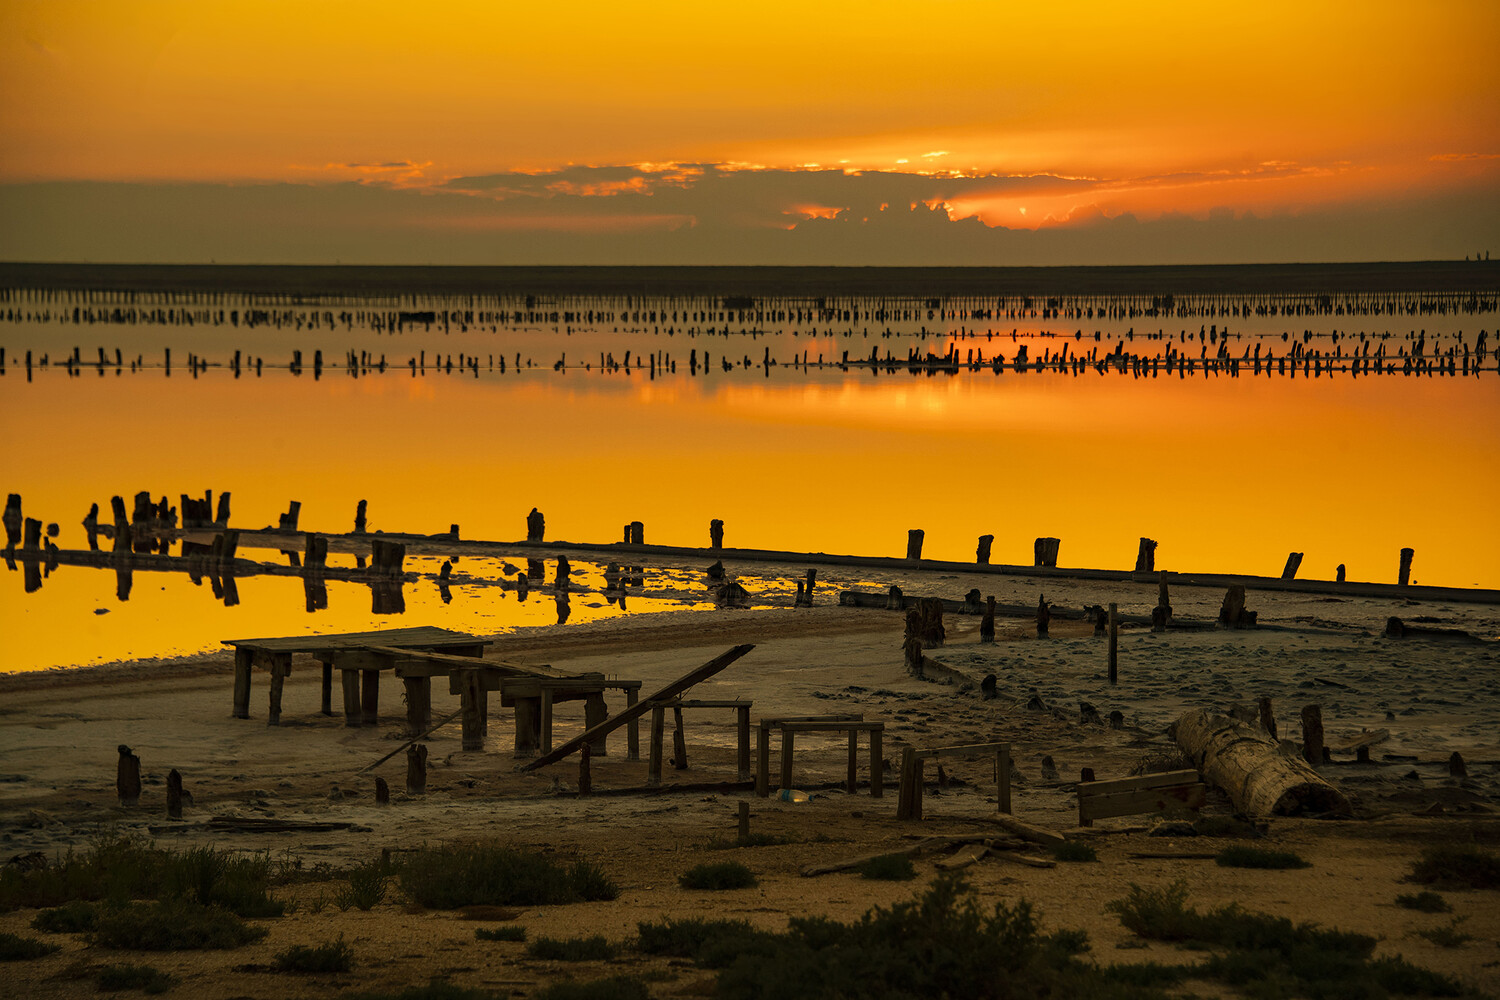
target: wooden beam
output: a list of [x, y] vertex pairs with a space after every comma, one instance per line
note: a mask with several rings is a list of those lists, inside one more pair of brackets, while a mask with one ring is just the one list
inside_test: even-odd
[[670, 700], [700, 682], [718, 673], [755, 648], [754, 644], [741, 644], [730, 649], [669, 684], [661, 690], [599, 724], [523, 766], [521, 770], [530, 771], [561, 760], [577, 750], [586, 742], [591, 742], [638, 718], [651, 708], [653, 703]]
[[1206, 803], [1206, 786], [1200, 782], [1189, 784], [1098, 794], [1079, 794], [1079, 816], [1081, 825], [1096, 819], [1159, 811], [1169, 808], [1181, 808], [1200, 809]]

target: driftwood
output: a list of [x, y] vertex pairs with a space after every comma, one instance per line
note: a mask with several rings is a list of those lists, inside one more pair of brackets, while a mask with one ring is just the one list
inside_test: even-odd
[[1303, 761], [1282, 751], [1279, 745], [1258, 727], [1241, 723], [1226, 716], [1199, 709], [1183, 714], [1171, 728], [1172, 737], [1207, 780], [1224, 789], [1238, 810], [1252, 816], [1324, 813], [1347, 816], [1352, 811], [1348, 799]]
[[910, 845], [829, 863], [804, 866], [800, 874], [805, 878], [855, 869], [874, 859], [890, 856], [916, 857], [921, 854], [945, 850], [955, 847], [976, 847], [980, 851], [969, 861], [958, 861], [959, 856], [969, 853], [966, 849], [942, 860], [949, 863], [938, 862], [938, 867], [961, 867], [990, 854], [1015, 850], [1022, 846], [1020, 842], [1000, 838], [988, 833], [924, 837]]
[[1046, 846], [1064, 843], [1067, 838], [1062, 834], [1055, 831], [1030, 825], [1007, 814], [995, 814], [984, 817], [987, 821], [997, 824], [1022, 840]]

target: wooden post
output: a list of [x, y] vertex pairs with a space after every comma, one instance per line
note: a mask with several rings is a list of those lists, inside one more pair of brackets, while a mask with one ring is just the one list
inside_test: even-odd
[[1324, 734], [1320, 705], [1310, 705], [1303, 707], [1301, 714], [1303, 729], [1303, 756], [1309, 765], [1315, 768], [1320, 767], [1324, 762]]
[[1139, 540], [1138, 554], [1134, 572], [1139, 573], [1146, 573], [1154, 571], [1154, 555], [1158, 543], [1152, 539], [1142, 536]]
[[643, 522], [639, 521], [632, 521], [630, 525], [630, 540], [632, 545], [644, 545], [644, 529]]
[[1009, 744], [1002, 744], [997, 751], [995, 764], [997, 773], [997, 811], [1008, 815], [1011, 811], [1011, 761]]
[[514, 753], [516, 757], [533, 757], [537, 752], [540, 736], [540, 699], [516, 697], [514, 704], [515, 730]]
[[1056, 568], [1060, 547], [1060, 539], [1053, 537], [1038, 537], [1034, 543], [1034, 566]]
[[[627, 725], [627, 760], [639, 760], [639, 732], [637, 720], [633, 715]], [[627, 707], [627, 715], [637, 705], [639, 696], [637, 690], [633, 688], [626, 691]]]
[[121, 806], [132, 807], [138, 805], [141, 792], [140, 761], [128, 746], [122, 744], [118, 746], [117, 779], [117, 793]]
[[883, 748], [883, 729], [875, 728], [870, 731], [870, 764], [871, 798], [883, 797], [883, 775], [884, 771]]
[[723, 538], [724, 522], [720, 519], [713, 519], [710, 523], [710, 530], [711, 548], [714, 550], [720, 550], [723, 546]]
[[1050, 608], [1045, 599], [1045, 594], [1040, 594], [1036, 615], [1036, 633], [1038, 638], [1045, 638], [1049, 636]]
[[1400, 563], [1398, 581], [1398, 586], [1407, 586], [1409, 582], [1410, 572], [1412, 562], [1414, 555], [1414, 549], [1410, 548], [1402, 548], [1400, 551]]
[[372, 726], [378, 725], [378, 708], [380, 677], [380, 670], [362, 670], [361, 713], [363, 725]]
[[251, 650], [237, 647], [235, 653], [235, 673], [232, 718], [248, 719], [253, 655]]
[[991, 534], [979, 535], [976, 551], [976, 560], [979, 565], [988, 565], [990, 561], [992, 544], [995, 536]]
[[1336, 571], [1336, 583], [1342, 583], [1346, 582], [1346, 569], [1345, 564], [1338, 564]]
[[183, 790], [180, 772], [174, 768], [169, 771], [166, 788], [167, 804], [167, 817], [171, 819], [180, 820], [182, 816]]
[[1448, 761], [1448, 772], [1451, 777], [1467, 777], [1467, 770], [1466, 765], [1459, 751], [1453, 751]]
[[1278, 738], [1276, 721], [1274, 715], [1272, 699], [1268, 697], [1260, 697], [1258, 701], [1259, 721], [1262, 729], [1274, 739]]
[[362, 715], [359, 686], [360, 676], [357, 670], [344, 669], [340, 671], [346, 727], [356, 728], [362, 725]]
[[1291, 552], [1288, 556], [1287, 560], [1281, 575], [1281, 579], [1288, 580], [1296, 579], [1295, 578], [1303, 557], [1303, 553], [1297, 552]]
[[321, 715], [332, 716], [332, 709], [331, 696], [333, 665], [331, 658], [322, 662], [321, 695]]
[[900, 793], [897, 814], [897, 820], [921, 820], [923, 815], [922, 803], [924, 762], [912, 747], [906, 747], [903, 752]]
[[375, 804], [383, 806], [389, 804], [390, 794], [388, 784], [384, 778], [377, 776], [375, 782]]
[[757, 726], [757, 758], [756, 781], [756, 795], [763, 798], [769, 795], [769, 730], [765, 725]]
[[737, 816], [738, 820], [737, 833], [737, 839], [742, 844], [749, 840], [750, 830], [749, 822], [750, 816], [750, 806], [748, 802], [742, 800], [737, 803]]
[[[460, 670], [462, 721], [462, 751], [482, 751], [484, 746], [480, 704], [483, 693], [483, 684], [481, 672], [477, 670]], [[517, 742], [519, 751], [522, 731], [522, 699], [517, 699], [516, 706]]]
[[737, 759], [737, 780], [743, 782], [751, 779], [750, 734], [750, 705], [742, 705], [736, 709], [738, 746]]
[[408, 676], [403, 679], [407, 705], [407, 729], [410, 736], [415, 737], [427, 730], [431, 724], [431, 678], [426, 676]]
[[362, 534], [366, 533], [367, 519], [367, 501], [362, 499], [358, 501], [354, 523], [354, 534]]
[[[20, 494], [8, 494], [7, 504], [3, 516], [3, 524], [6, 530], [6, 547], [12, 549], [21, 543], [23, 519], [22, 510], [22, 499]], [[118, 510], [123, 514], [123, 502], [121, 498]], [[116, 522], [118, 527], [120, 519], [117, 515]], [[116, 548], [120, 548], [117, 541]]]
[[909, 529], [908, 534], [908, 540], [906, 556], [907, 560], [916, 561], [920, 560], [925, 533], [924, 529]]
[[673, 705], [674, 721], [674, 749], [673, 764], [675, 770], [686, 770], [688, 766], [682, 711], [681, 706]]
[[[585, 697], [585, 730], [591, 730], [608, 719], [608, 710], [602, 692], [590, 692]], [[601, 734], [588, 745], [593, 755], [600, 756], [607, 756], [607, 734]]]
[[660, 705], [653, 705], [651, 709], [651, 724], [649, 742], [649, 757], [647, 779], [647, 786], [656, 786], [661, 784], [665, 719], [665, 708]]
[[993, 643], [995, 639], [995, 599], [992, 594], [986, 598], [986, 609], [982, 618], [979, 631], [979, 642], [984, 643]]
[[281, 712], [281, 704], [285, 678], [290, 673], [291, 663], [291, 653], [278, 653], [273, 655], [271, 670], [268, 717], [268, 726], [278, 726]]
[[851, 728], [848, 733], [848, 742], [846, 785], [846, 792], [851, 795], [855, 794], [857, 787], [857, 742], [858, 730]]
[[794, 731], [784, 726], [782, 730], [782, 741], [780, 767], [781, 777], [780, 787], [784, 789], [792, 789], [794, 746]]
[[544, 683], [541, 688], [539, 701], [540, 717], [540, 749], [542, 753], [548, 753], [552, 750], [553, 690]]
[[424, 744], [413, 744], [407, 748], [407, 791], [409, 795], [425, 795], [426, 783], [426, 762], [429, 748]]
[[219, 497], [215, 519], [217, 525], [222, 527], [227, 525], [230, 518], [231, 504], [231, 493], [226, 491], [221, 493]]
[[591, 764], [592, 750], [590, 744], [585, 743], [580, 749], [578, 788], [578, 795], [585, 796], [590, 795], [592, 790], [591, 771]]
[[1117, 604], [1112, 602], [1109, 606], [1108, 683], [1116, 685], [1118, 678], [1118, 644], [1119, 620]]
[[804, 604], [809, 607], [813, 606], [813, 593], [816, 582], [816, 568], [809, 568], [806, 572], [806, 583]]

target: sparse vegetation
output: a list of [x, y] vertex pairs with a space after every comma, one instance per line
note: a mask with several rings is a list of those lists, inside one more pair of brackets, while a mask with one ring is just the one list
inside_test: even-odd
[[36, 959], [60, 951], [60, 946], [34, 938], [26, 938], [6, 932], [0, 932], [0, 962], [16, 961]]
[[1401, 894], [1396, 897], [1395, 902], [1400, 907], [1426, 913], [1442, 913], [1451, 911], [1451, 906], [1440, 894], [1429, 891], [1424, 891], [1416, 894]]
[[745, 920], [704, 920], [699, 917], [677, 920], [666, 920], [659, 923], [638, 923], [637, 949], [647, 954], [691, 959], [704, 967], [717, 967], [710, 956], [734, 948], [736, 942], [748, 942], [759, 933]]
[[1420, 860], [1413, 863], [1412, 880], [1447, 890], [1500, 888], [1500, 857], [1472, 845], [1441, 845], [1425, 850]]
[[347, 972], [353, 967], [353, 950], [340, 936], [337, 940], [314, 946], [296, 945], [275, 955], [273, 966], [277, 971], [300, 973], [318, 973]]
[[1458, 927], [1467, 918], [1463, 916], [1456, 916], [1445, 925], [1439, 927], [1421, 930], [1414, 932], [1419, 936], [1441, 947], [1448, 948], [1457, 948], [1474, 939], [1472, 935], [1458, 931]]
[[455, 985], [440, 977], [435, 977], [426, 984], [418, 986], [411, 986], [397, 993], [371, 993], [351, 995], [348, 1000], [498, 1000], [500, 994], [485, 990], [464, 988]]
[[618, 897], [618, 887], [596, 866], [581, 860], [563, 865], [539, 854], [519, 851], [490, 844], [460, 844], [414, 852], [399, 868], [401, 887], [420, 905], [435, 909], [454, 909], [478, 905], [524, 906], [562, 904], [594, 900], [608, 900]]
[[1051, 854], [1056, 860], [1066, 862], [1094, 862], [1098, 860], [1096, 851], [1091, 845], [1076, 841], [1066, 841], [1053, 845]]
[[178, 982], [175, 977], [149, 966], [125, 963], [100, 967], [93, 972], [99, 990], [112, 992], [133, 989], [139, 989], [148, 994], [161, 994], [172, 988]]
[[263, 938], [268, 933], [266, 929], [248, 924], [236, 914], [216, 906], [208, 906], [180, 899], [163, 902], [138, 902], [100, 909], [95, 929], [87, 936], [91, 943], [103, 948], [153, 951], [233, 948]]
[[475, 933], [476, 940], [516, 942], [524, 942], [526, 938], [526, 927], [515, 925], [490, 928], [476, 928]]
[[869, 858], [855, 869], [864, 879], [896, 881], [913, 879], [916, 875], [915, 868], [909, 857], [901, 854], [890, 854]]
[[683, 888], [715, 891], [756, 887], [759, 881], [751, 870], [742, 864], [730, 861], [704, 864], [694, 867], [680, 876], [679, 883]]
[[92, 930], [97, 922], [98, 904], [75, 899], [56, 908], [41, 911], [33, 918], [31, 925], [34, 930], [50, 933], [84, 933]]
[[1298, 869], [1311, 867], [1311, 864], [1293, 852], [1286, 852], [1244, 845], [1234, 845], [1223, 850], [1215, 859], [1217, 864], [1224, 867], [1230, 867], [1264, 869]]
[[617, 976], [584, 983], [569, 981], [558, 982], [534, 994], [539, 1000], [650, 1000], [649, 988], [641, 978], [630, 976]]
[[583, 938], [561, 939], [541, 937], [528, 944], [526, 951], [529, 956], [540, 959], [560, 961], [603, 961], [611, 959], [616, 955], [618, 948], [601, 935]]
[[384, 900], [386, 893], [386, 880], [389, 872], [386, 866], [377, 860], [368, 864], [353, 866], [344, 873], [346, 884], [335, 893], [334, 902], [343, 912], [355, 907], [362, 911], [368, 911]]
[[737, 837], [733, 839], [712, 838], [703, 845], [705, 850], [725, 850], [752, 847], [773, 846], [785, 845], [794, 842], [791, 837], [753, 832], [744, 837]]

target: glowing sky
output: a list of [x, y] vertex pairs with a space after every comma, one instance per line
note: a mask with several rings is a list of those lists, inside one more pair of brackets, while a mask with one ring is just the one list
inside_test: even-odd
[[[323, 3], [2, 2], [0, 33], [0, 258], [550, 263], [557, 262], [915, 263], [1140, 262], [1455, 257], [1500, 246], [1499, 5], [1492, 2], [1164, 4], [933, 2], [702, 4]], [[275, 236], [245, 234], [246, 220], [272, 224]], [[1036, 229], [1060, 231], [1044, 242], [1027, 238]]]

